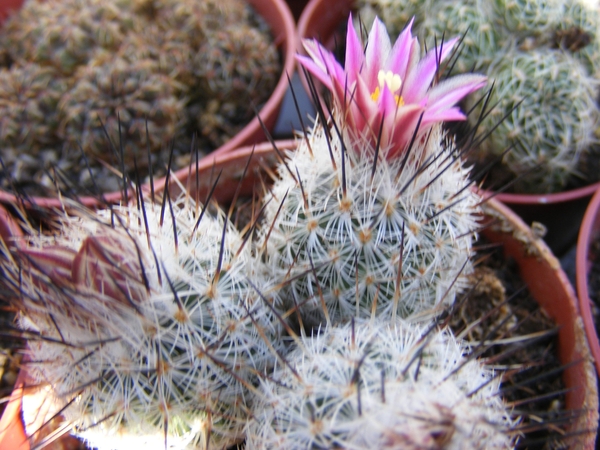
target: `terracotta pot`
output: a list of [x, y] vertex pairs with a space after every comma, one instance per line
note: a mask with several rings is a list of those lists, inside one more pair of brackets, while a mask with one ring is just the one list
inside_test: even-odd
[[[582, 321], [579, 315], [574, 292], [558, 262], [544, 242], [538, 239], [517, 215], [499, 202], [492, 199], [485, 204], [486, 217], [496, 223], [482, 232], [491, 242], [503, 245], [504, 253], [516, 261], [523, 279], [533, 296], [560, 328], [558, 335], [558, 345], [559, 357], [562, 364], [574, 363], [564, 371], [563, 380], [568, 392], [566, 396], [566, 408], [579, 413], [571, 425], [571, 431], [584, 430], [589, 432], [574, 436], [571, 448], [594, 449], [598, 422], [598, 402], [597, 379], [591, 359]], [[279, 157], [269, 144], [263, 144], [253, 147], [246, 147], [231, 153], [214, 157], [211, 162], [200, 161], [197, 186], [195, 176], [189, 176], [187, 180], [193, 180], [194, 195], [202, 201], [212, 186], [217, 173], [223, 172], [214, 194], [220, 202], [230, 202], [238, 187], [244, 169], [248, 164], [248, 170], [240, 189], [240, 195], [250, 195], [257, 189], [261, 189], [266, 178], [265, 170], [273, 167]], [[0, 423], [0, 432], [5, 429], [13, 430], [11, 436], [16, 436], [17, 441], [24, 436], [17, 431], [22, 425], [18, 415], [20, 394], [18, 390], [11, 398], [10, 407]], [[295, 148], [293, 141], [284, 141], [276, 143], [280, 150]], [[3, 443], [10, 437], [0, 435], [0, 450], [16, 448]], [[0, 230], [11, 230], [11, 225], [0, 225]], [[0, 223], [8, 218], [0, 214]]]
[[588, 340], [598, 373], [600, 373], [600, 344], [591, 308], [592, 302], [590, 295], [588, 281], [588, 274], [593, 262], [591, 259], [590, 250], [591, 245], [596, 239], [600, 238], [600, 188], [598, 188], [587, 208], [581, 226], [577, 243], [576, 256], [576, 284], [579, 301], [579, 306]]
[[[288, 80], [287, 76], [293, 73], [295, 65], [295, 50], [297, 46], [294, 20], [288, 7], [284, 0], [247, 0], [257, 13], [262, 16], [270, 27], [273, 39], [280, 51], [283, 61], [282, 74], [271, 96], [258, 113], [267, 129], [272, 130], [275, 125], [283, 99], [288, 87]], [[228, 153], [241, 146], [264, 141], [265, 135], [259, 120], [255, 116], [242, 130], [223, 145], [211, 153], [211, 157]], [[27, 208], [37, 207], [46, 208], [59, 208], [63, 206], [60, 198], [29, 197], [23, 206]], [[11, 11], [21, 7], [23, 0], [0, 0], [0, 24]], [[0, 203], [9, 204], [16, 204], [18, 200], [14, 194], [0, 190]], [[123, 191], [107, 193], [103, 196], [104, 202], [113, 203], [120, 201], [123, 196]], [[82, 204], [93, 208], [101, 204], [97, 197], [85, 197], [78, 199]], [[188, 169], [183, 167], [176, 175], [185, 175]], [[162, 180], [156, 180], [160, 184]]]

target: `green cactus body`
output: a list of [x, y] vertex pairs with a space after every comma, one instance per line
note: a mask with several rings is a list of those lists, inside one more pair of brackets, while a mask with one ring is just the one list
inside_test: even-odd
[[540, 36], [546, 34], [561, 20], [563, 10], [562, 6], [563, 0], [537, 0], [533, 1], [523, 0], [495, 0], [491, 2], [495, 16], [495, 25], [504, 27], [511, 33], [517, 36]]
[[35, 381], [49, 385], [49, 397], [59, 409], [68, 405], [63, 414], [75, 433], [98, 449], [163, 448], [224, 448], [243, 439], [243, 430], [249, 406], [249, 395], [257, 376], [273, 365], [272, 347], [278, 347], [278, 322], [249, 282], [266, 290], [263, 280], [254, 273], [255, 262], [239, 236], [228, 223], [223, 241], [224, 218], [205, 215], [195, 229], [200, 208], [190, 203], [174, 205], [172, 218], [167, 207], [163, 220], [160, 205], [145, 203], [143, 211], [135, 206], [100, 211], [91, 216], [65, 217], [58, 236], [31, 236], [26, 248], [16, 251], [4, 266], [10, 285], [19, 301], [21, 328], [41, 339], [30, 339], [28, 373]]
[[261, 383], [262, 396], [257, 403], [248, 430], [247, 449], [287, 449], [291, 450], [337, 448], [354, 449], [509, 449], [515, 443], [510, 430], [519, 422], [510, 417], [510, 412], [499, 396], [499, 381], [491, 370], [483, 367], [479, 361], [466, 359], [467, 348], [446, 331], [432, 331], [400, 321], [358, 320], [354, 323], [322, 329], [318, 335], [302, 339], [300, 345], [287, 355], [287, 364], [276, 369], [271, 378]]
[[[594, 140], [594, 132], [598, 118], [598, 111], [595, 101], [597, 82], [588, 76], [584, 68], [566, 52], [544, 49], [538, 49], [527, 53], [517, 52], [501, 59], [492, 69], [495, 76], [495, 89], [490, 104], [498, 104], [484, 121], [482, 127], [488, 131], [498, 123], [498, 128], [482, 143], [481, 150], [483, 157], [499, 155], [510, 146], [515, 146], [504, 158], [504, 164], [513, 175], [524, 175], [516, 184], [515, 189], [520, 192], [554, 192], [565, 186], [570, 176], [575, 174], [579, 156]], [[501, 120], [509, 112], [507, 118]]]
[[342, 159], [342, 142], [336, 135], [329, 137], [319, 124], [279, 171], [280, 178], [273, 187], [267, 210], [262, 245], [265, 249], [268, 269], [284, 287], [281, 294], [288, 307], [297, 306], [310, 324], [376, 315], [389, 318], [424, 313], [437, 305], [450, 305], [463, 284], [462, 274], [470, 271], [471, 241], [475, 230], [478, 197], [468, 189], [468, 172], [456, 157], [452, 143], [445, 138], [438, 127], [426, 138], [418, 139], [404, 166], [403, 155], [391, 160], [380, 157], [374, 170], [375, 148], [361, 138], [347, 147]]
[[468, 1], [437, 1], [430, 14], [424, 15], [423, 24], [421, 28], [427, 32], [426, 40], [428, 47], [432, 48], [437, 40], [438, 46], [443, 36], [447, 39], [456, 36], [464, 36], [460, 50], [460, 55], [456, 60], [454, 67], [455, 72], [462, 73], [473, 71], [485, 71], [501, 48], [511, 44], [510, 39], [506, 40], [501, 34], [498, 28], [488, 19], [490, 7], [488, 0], [472, 0]]

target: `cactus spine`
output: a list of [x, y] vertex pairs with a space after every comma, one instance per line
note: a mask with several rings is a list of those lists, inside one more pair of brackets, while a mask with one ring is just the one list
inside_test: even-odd
[[298, 450], [310, 448], [387, 449], [415, 449], [433, 448], [456, 449], [511, 448], [514, 440], [509, 430], [517, 423], [498, 396], [499, 381], [492, 371], [474, 360], [467, 361], [467, 348], [446, 331], [431, 330], [401, 321], [358, 320], [349, 324], [320, 330], [319, 334], [302, 340], [298, 347], [287, 355], [287, 365], [278, 367], [270, 378], [262, 383], [263, 398], [257, 403], [247, 438], [249, 448], [260, 450], [284, 448]]
[[463, 286], [463, 275], [469, 272], [473, 231], [476, 227], [477, 197], [468, 190], [468, 172], [457, 157], [451, 141], [436, 126], [428, 137], [418, 140], [407, 160], [377, 158], [375, 149], [366, 141], [345, 142], [336, 135], [328, 136], [327, 131], [317, 125], [306, 143], [302, 142], [286, 164], [279, 169], [280, 178], [272, 189], [272, 198], [266, 211], [264, 244], [267, 250], [268, 271], [284, 284], [283, 292], [290, 308], [295, 303], [312, 324], [374, 315], [388, 317], [405, 317], [453, 302], [455, 295]]

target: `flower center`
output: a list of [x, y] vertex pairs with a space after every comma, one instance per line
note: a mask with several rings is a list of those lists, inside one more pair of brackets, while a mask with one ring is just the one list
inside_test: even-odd
[[[391, 93], [395, 94], [399, 90], [402, 85], [402, 81], [400, 76], [396, 74], [391, 71], [386, 71], [380, 70], [378, 73], [378, 84], [379, 84], [371, 95], [372, 101], [377, 101], [379, 97], [384, 86], [387, 86]], [[395, 100], [397, 105], [400, 106], [404, 105], [404, 101], [402, 97], [398, 95], [394, 95]]]

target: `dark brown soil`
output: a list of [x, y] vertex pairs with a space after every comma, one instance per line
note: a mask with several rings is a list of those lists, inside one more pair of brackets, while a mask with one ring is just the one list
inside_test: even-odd
[[[479, 320], [479, 324], [463, 334], [466, 339], [476, 343], [473, 352], [504, 373], [502, 389], [505, 400], [514, 405], [515, 414], [522, 417], [519, 428], [527, 433], [517, 442], [518, 448], [531, 449], [555, 449], [568, 447], [568, 442], [562, 442], [561, 432], [571, 421], [564, 412], [564, 385], [561, 378], [560, 362], [557, 355], [557, 337], [555, 325], [531, 296], [518, 275], [518, 269], [515, 262], [502, 256], [500, 247], [482, 252], [487, 257], [472, 276], [477, 282], [453, 316], [451, 327], [458, 335], [470, 325]], [[493, 341], [522, 336], [521, 341], [493, 344]]]

